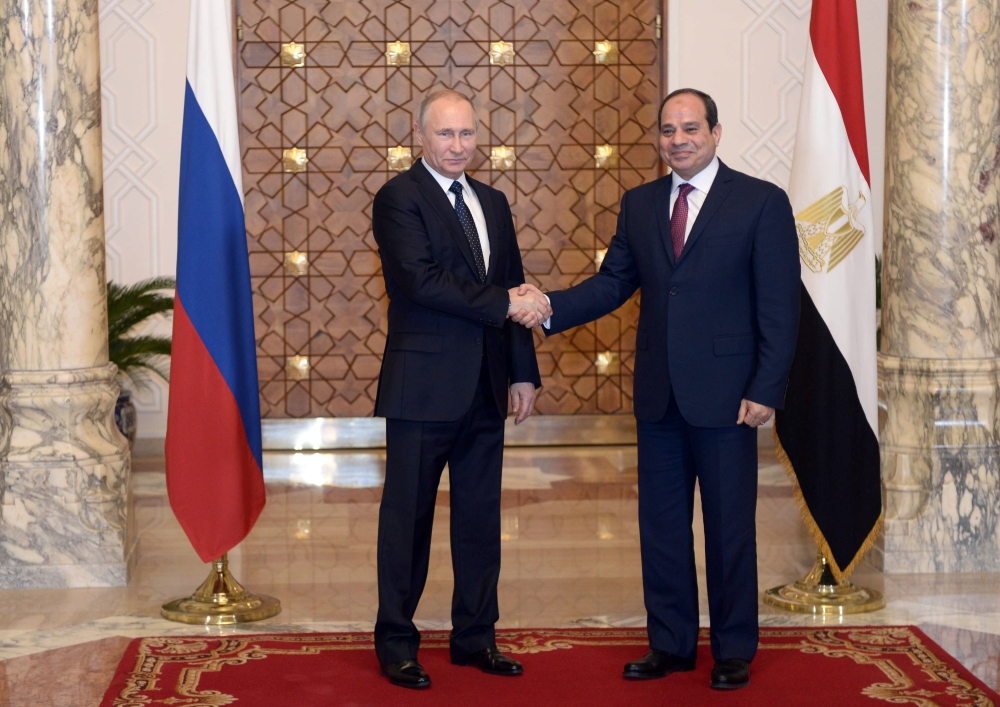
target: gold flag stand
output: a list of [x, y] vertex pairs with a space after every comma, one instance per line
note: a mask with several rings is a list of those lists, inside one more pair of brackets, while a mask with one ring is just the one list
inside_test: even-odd
[[226, 625], [257, 621], [272, 617], [281, 612], [281, 606], [278, 600], [269, 596], [252, 594], [236, 581], [228, 569], [228, 554], [213, 562], [209, 576], [190, 597], [172, 600], [161, 607], [161, 615], [168, 620], [190, 624], [213, 625]]
[[883, 608], [885, 604], [882, 594], [875, 590], [858, 587], [848, 582], [846, 578], [838, 583], [824, 555], [821, 551], [817, 556], [816, 564], [804, 578], [794, 583], [773, 588], [766, 591], [763, 599], [765, 604], [794, 612], [827, 615], [843, 615], [870, 612]]

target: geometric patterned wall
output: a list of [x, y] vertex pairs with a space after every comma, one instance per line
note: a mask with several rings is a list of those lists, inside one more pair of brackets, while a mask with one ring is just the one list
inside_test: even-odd
[[[658, 40], [654, 36], [659, 3], [644, 1], [551, 0], [513, 4], [497, 1], [352, 2], [241, 0], [238, 7], [244, 32], [239, 61], [244, 158], [244, 182], [263, 415], [269, 417], [370, 416], [386, 333], [386, 297], [370, 225], [372, 197], [393, 174], [388, 155], [390, 148], [410, 147], [414, 159], [420, 155], [410, 130], [420, 98], [433, 87], [452, 87], [476, 98], [480, 120], [479, 149], [470, 174], [504, 191], [511, 205], [528, 280], [547, 290], [564, 288], [590, 275], [613, 234], [621, 193], [661, 174], [656, 145], [656, 109], [661, 96]], [[630, 413], [637, 297], [597, 323], [548, 339], [535, 335], [544, 386], [536, 408], [542, 413]], [[387, 42], [408, 43], [409, 65], [387, 66]], [[282, 44], [300, 43], [306, 54], [301, 68], [282, 65]], [[491, 64], [491, 42], [513, 44], [513, 64]], [[617, 63], [598, 64], [595, 42], [617, 42]], [[288, 173], [283, 157], [291, 147], [305, 152], [304, 172]], [[493, 164], [494, 147], [513, 148], [513, 165]], [[594, 154], [605, 145], [615, 152], [599, 166]], [[492, 47], [499, 62], [503, 47]]]

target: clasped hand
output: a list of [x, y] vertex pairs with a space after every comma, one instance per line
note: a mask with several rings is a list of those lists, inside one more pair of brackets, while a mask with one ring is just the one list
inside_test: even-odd
[[508, 315], [513, 321], [530, 329], [540, 326], [552, 316], [552, 309], [547, 297], [535, 286], [525, 283], [516, 288], [511, 288], [509, 292], [511, 306], [508, 311]]

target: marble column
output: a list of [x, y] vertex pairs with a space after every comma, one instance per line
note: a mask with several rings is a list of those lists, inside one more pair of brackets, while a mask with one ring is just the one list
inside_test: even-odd
[[889, 14], [887, 133], [887, 188], [883, 276], [883, 329], [879, 371], [886, 412], [881, 437], [886, 520], [884, 542], [875, 554], [886, 572], [1000, 572], [1000, 417], [997, 413], [1000, 360], [1000, 206], [1000, 0], [891, 0]]
[[130, 460], [126, 441], [117, 430], [112, 415], [118, 392], [114, 366], [108, 362], [97, 0], [0, 0], [0, 497], [0, 588], [126, 585], [136, 557], [136, 536], [130, 504]]

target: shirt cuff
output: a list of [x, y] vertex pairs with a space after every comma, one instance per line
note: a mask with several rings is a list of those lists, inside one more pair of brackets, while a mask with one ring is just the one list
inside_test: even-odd
[[[543, 327], [546, 329], [551, 329], [551, 323], [552, 319], [551, 316], [543, 323]], [[548, 303], [551, 305], [551, 303], [550, 298], [546, 295], [542, 294], [544, 295]]]

